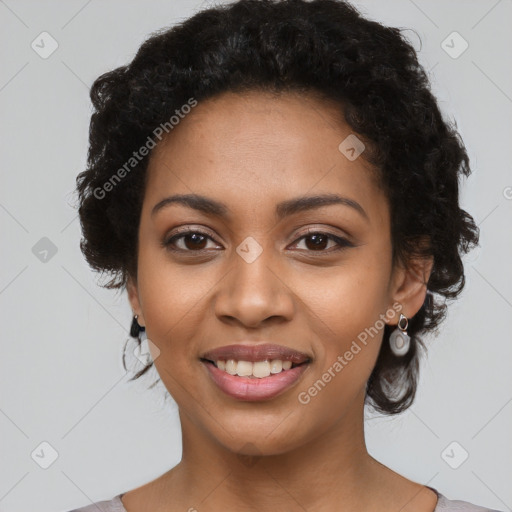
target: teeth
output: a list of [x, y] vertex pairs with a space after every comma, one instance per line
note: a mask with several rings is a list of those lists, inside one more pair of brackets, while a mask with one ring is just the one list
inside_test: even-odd
[[231, 359], [226, 361], [225, 370], [228, 373], [232, 375], [236, 375], [237, 373], [237, 362], [234, 360]]
[[270, 372], [273, 374], [280, 373], [282, 370], [282, 366], [283, 362], [280, 360], [272, 360], [270, 364]]
[[242, 376], [251, 376], [253, 373], [253, 364], [252, 362], [244, 361], [238, 361], [237, 368], [237, 375]]
[[262, 378], [270, 376], [272, 374], [277, 374], [284, 370], [288, 370], [293, 366], [291, 361], [274, 360], [268, 361], [269, 360], [253, 362], [243, 361], [237, 361], [232, 359], [226, 360], [228, 361], [219, 360], [215, 363], [217, 367], [231, 375], [235, 375], [247, 377]]
[[270, 376], [271, 373], [270, 364], [268, 361], [262, 361], [260, 362], [254, 362], [252, 366], [252, 374], [253, 376], [258, 378], [262, 378]]

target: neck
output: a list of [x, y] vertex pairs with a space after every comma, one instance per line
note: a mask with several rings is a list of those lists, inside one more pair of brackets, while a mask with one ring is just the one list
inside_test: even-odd
[[[373, 498], [368, 489], [375, 489], [377, 481], [382, 479], [382, 471], [388, 470], [378, 463], [368, 454], [364, 439], [363, 412], [363, 401], [359, 400], [351, 411], [324, 433], [297, 447], [283, 453], [263, 455], [252, 455], [260, 452], [248, 442], [242, 454], [234, 452], [205, 434], [183, 414], [180, 415], [182, 427], [183, 449], [181, 462], [167, 474], [168, 478], [167, 494], [174, 504], [178, 495], [184, 497], [183, 506], [185, 511], [191, 508], [214, 510], [257, 510], [263, 512], [274, 512], [277, 508], [287, 510], [333, 510], [342, 503], [349, 508], [365, 510]], [[284, 435], [282, 429], [274, 435]]]

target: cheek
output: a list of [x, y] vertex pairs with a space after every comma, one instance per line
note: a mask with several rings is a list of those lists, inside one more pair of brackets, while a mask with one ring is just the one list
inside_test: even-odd
[[197, 372], [198, 367], [193, 367], [197, 362], [197, 347], [191, 342], [197, 334], [198, 327], [202, 322], [200, 317], [202, 304], [201, 299], [207, 292], [208, 288], [198, 284], [195, 279], [189, 276], [184, 278], [183, 273], [169, 265], [151, 265], [141, 266], [139, 281], [140, 292], [143, 299], [142, 307], [147, 328], [146, 329], [148, 338], [158, 350], [154, 349], [157, 357], [153, 356], [154, 365], [165, 387], [176, 402], [182, 406], [190, 401], [190, 390], [186, 392], [182, 384], [190, 381], [190, 375]]
[[323, 293], [315, 292], [305, 314], [309, 316], [310, 329], [314, 334], [316, 350], [316, 361], [311, 373], [297, 392], [297, 400], [304, 408], [305, 418], [312, 422], [321, 417], [326, 425], [334, 424], [340, 417], [365, 390], [366, 383], [375, 365], [381, 345], [384, 322], [380, 317], [385, 311], [385, 300], [378, 300], [380, 291], [373, 280], [361, 280], [360, 276], [352, 278], [345, 275], [331, 281], [329, 287], [323, 289]]
[[193, 347], [187, 341], [193, 338], [200, 321], [198, 317], [204, 305], [202, 301], [208, 294], [215, 281], [208, 272], [193, 266], [179, 266], [171, 263], [164, 250], [148, 250], [140, 250], [139, 257], [138, 282], [142, 308], [147, 328], [147, 336], [161, 351], [159, 361], [155, 361], [156, 366], [162, 365], [164, 360], [173, 366], [173, 362], [192, 355]]
[[366, 328], [372, 326], [388, 306], [389, 298], [387, 292], [389, 277], [388, 265], [379, 258], [372, 255], [367, 255], [362, 251], [345, 261], [339, 266], [327, 268], [320, 272], [316, 271], [309, 274], [305, 272], [296, 277], [296, 283], [293, 288], [295, 292], [314, 314], [311, 321], [317, 318], [316, 326], [321, 332], [329, 337], [340, 336], [344, 339], [355, 337]]
[[317, 272], [313, 279], [302, 277], [294, 289], [305, 305], [303, 312], [308, 319], [309, 328], [315, 339], [317, 365], [315, 374], [310, 377], [308, 383], [324, 378], [328, 383], [324, 389], [320, 383], [325, 400], [347, 400], [358, 392], [365, 384], [375, 364], [380, 348], [384, 325], [383, 316], [388, 308], [387, 284], [389, 279], [386, 262], [377, 256], [364, 254], [362, 251], [341, 267], [331, 268], [323, 275]]
[[159, 242], [148, 229], [141, 232], [138, 268], [138, 284], [148, 339], [154, 343], [159, 351], [158, 357], [153, 361], [162, 380], [173, 397], [178, 400], [180, 396], [180, 383], [187, 382], [193, 374], [197, 373], [200, 363], [198, 357], [198, 341], [205, 327], [212, 324], [212, 308], [208, 302], [212, 292], [222, 276], [209, 262], [199, 263], [195, 260], [189, 264], [176, 262], [165, 248], [158, 246]]

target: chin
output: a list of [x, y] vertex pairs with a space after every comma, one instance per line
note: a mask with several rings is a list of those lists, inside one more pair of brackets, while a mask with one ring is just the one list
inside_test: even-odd
[[[297, 429], [297, 422], [293, 420], [293, 424], [287, 424], [287, 416], [283, 415], [278, 418], [274, 418], [272, 425], [267, 428], [263, 427], [261, 421], [248, 422], [246, 417], [243, 422], [229, 422], [229, 429], [224, 430], [222, 427], [217, 428], [215, 432], [210, 433], [227, 450], [238, 455], [245, 456], [267, 456], [278, 455], [292, 451], [301, 448], [309, 437], [307, 433]], [[288, 419], [293, 418], [291, 414]]]

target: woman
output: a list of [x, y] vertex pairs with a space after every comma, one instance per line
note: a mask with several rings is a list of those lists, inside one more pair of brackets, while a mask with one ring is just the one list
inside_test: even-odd
[[444, 121], [414, 50], [398, 31], [364, 19], [350, 4], [335, 0], [245, 0], [202, 11], [179, 25], [146, 40], [131, 63], [97, 78], [90, 93], [95, 110], [91, 123], [88, 167], [77, 179], [83, 235], [81, 249], [92, 268], [115, 274], [106, 287], [126, 288], [133, 311], [132, 334], [139, 344], [147, 339], [153, 360], [135, 378], [154, 364], [167, 390], [178, 405], [183, 439], [182, 461], [154, 481], [78, 511], [169, 511], [272, 510], [430, 512], [445, 509], [480, 511], [487, 509], [465, 502], [449, 500], [437, 490], [407, 479], [372, 458], [365, 447], [363, 416], [365, 404], [385, 414], [401, 413], [414, 402], [422, 335], [437, 327], [445, 314], [444, 298], [455, 298], [465, 285], [461, 256], [478, 243], [478, 230], [471, 216], [458, 206], [458, 178], [470, 174], [468, 155], [456, 130]]

